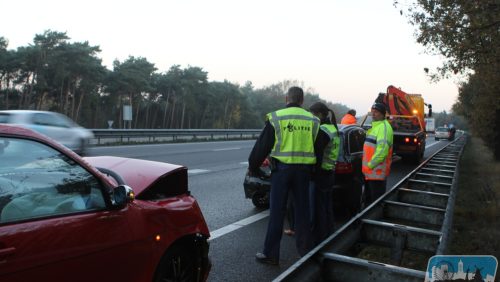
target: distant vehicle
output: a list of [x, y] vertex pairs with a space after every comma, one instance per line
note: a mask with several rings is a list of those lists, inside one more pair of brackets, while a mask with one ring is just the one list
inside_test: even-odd
[[0, 281], [148, 281], [152, 282], [169, 281], [203, 281], [207, 279], [210, 266], [208, 247], [209, 230], [197, 202], [188, 189], [187, 168], [178, 165], [134, 159], [114, 157], [93, 157], [84, 159], [55, 141], [28, 129], [0, 124]]
[[455, 130], [451, 129], [453, 128], [445, 127], [438, 127], [435, 131], [435, 140], [446, 139], [451, 141], [454, 140], [455, 136]]
[[[335, 210], [351, 215], [355, 214], [362, 208], [364, 187], [364, 178], [361, 170], [362, 164], [363, 146], [366, 135], [366, 131], [358, 125], [338, 125], [341, 142], [340, 143], [340, 151], [338, 160], [335, 167], [335, 180], [333, 200]], [[246, 176], [244, 182], [244, 190], [246, 198], [251, 198], [254, 205], [259, 208], [265, 208], [269, 207], [270, 178], [271, 174], [268, 161], [265, 161], [261, 167], [262, 175], [259, 177], [254, 177]]]
[[93, 132], [78, 125], [68, 117], [60, 113], [44, 111], [24, 110], [6, 110], [4, 111], [0, 111], [0, 123], [18, 125], [41, 133], [53, 139], [79, 154], [84, 155], [88, 146], [90, 139], [94, 137]]

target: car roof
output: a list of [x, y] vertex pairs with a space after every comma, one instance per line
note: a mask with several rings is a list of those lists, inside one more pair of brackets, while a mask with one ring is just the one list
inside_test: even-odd
[[55, 112], [46, 111], [32, 110], [1, 110], [0, 113], [22, 113], [43, 113], [54, 114]]
[[0, 134], [4, 134], [11, 135], [15, 137], [26, 137], [36, 139], [41, 139], [46, 142], [56, 147], [61, 147], [58, 143], [49, 138], [34, 131], [26, 128], [13, 125], [4, 124], [0, 124]]
[[365, 130], [362, 127], [356, 124], [337, 124], [339, 131], [342, 131], [348, 128], [356, 128]]

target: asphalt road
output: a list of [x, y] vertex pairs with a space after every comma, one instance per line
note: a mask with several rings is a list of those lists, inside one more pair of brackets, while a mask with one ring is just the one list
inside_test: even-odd
[[[209, 281], [271, 281], [300, 258], [296, 252], [294, 238], [284, 235], [281, 244], [281, 258], [279, 266], [270, 266], [257, 263], [254, 257], [255, 253], [262, 250], [268, 219], [268, 211], [255, 208], [249, 199], [245, 199], [242, 185], [247, 167], [247, 159], [255, 141], [228, 141], [219, 142], [143, 145], [104, 147], [95, 147], [90, 149], [89, 155], [98, 156], [106, 155], [128, 157], [179, 164], [187, 166], [189, 174], [189, 186], [192, 193], [199, 203], [212, 235], [209, 255], [213, 263], [212, 270], [209, 277]], [[393, 186], [402, 178], [416, 168], [416, 165], [407, 164], [400, 161], [395, 161], [392, 167], [391, 174], [388, 180], [388, 188]], [[448, 143], [448, 141], [438, 141], [428, 138], [425, 159]]]

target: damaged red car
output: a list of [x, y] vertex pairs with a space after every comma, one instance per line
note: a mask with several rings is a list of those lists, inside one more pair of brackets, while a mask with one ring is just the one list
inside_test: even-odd
[[209, 231], [197, 201], [189, 194], [186, 167], [158, 162], [114, 157], [90, 157], [84, 159], [54, 141], [29, 130], [0, 124], [0, 281], [206, 281], [210, 268], [208, 245]]

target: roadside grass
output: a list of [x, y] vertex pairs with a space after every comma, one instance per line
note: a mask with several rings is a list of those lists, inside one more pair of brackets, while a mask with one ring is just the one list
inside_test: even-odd
[[470, 136], [460, 163], [459, 173], [458, 192], [455, 205], [451, 240], [448, 253], [454, 255], [493, 255], [498, 259], [500, 259], [500, 184], [500, 162], [495, 161], [493, 157], [493, 153], [487, 148], [479, 138]]

